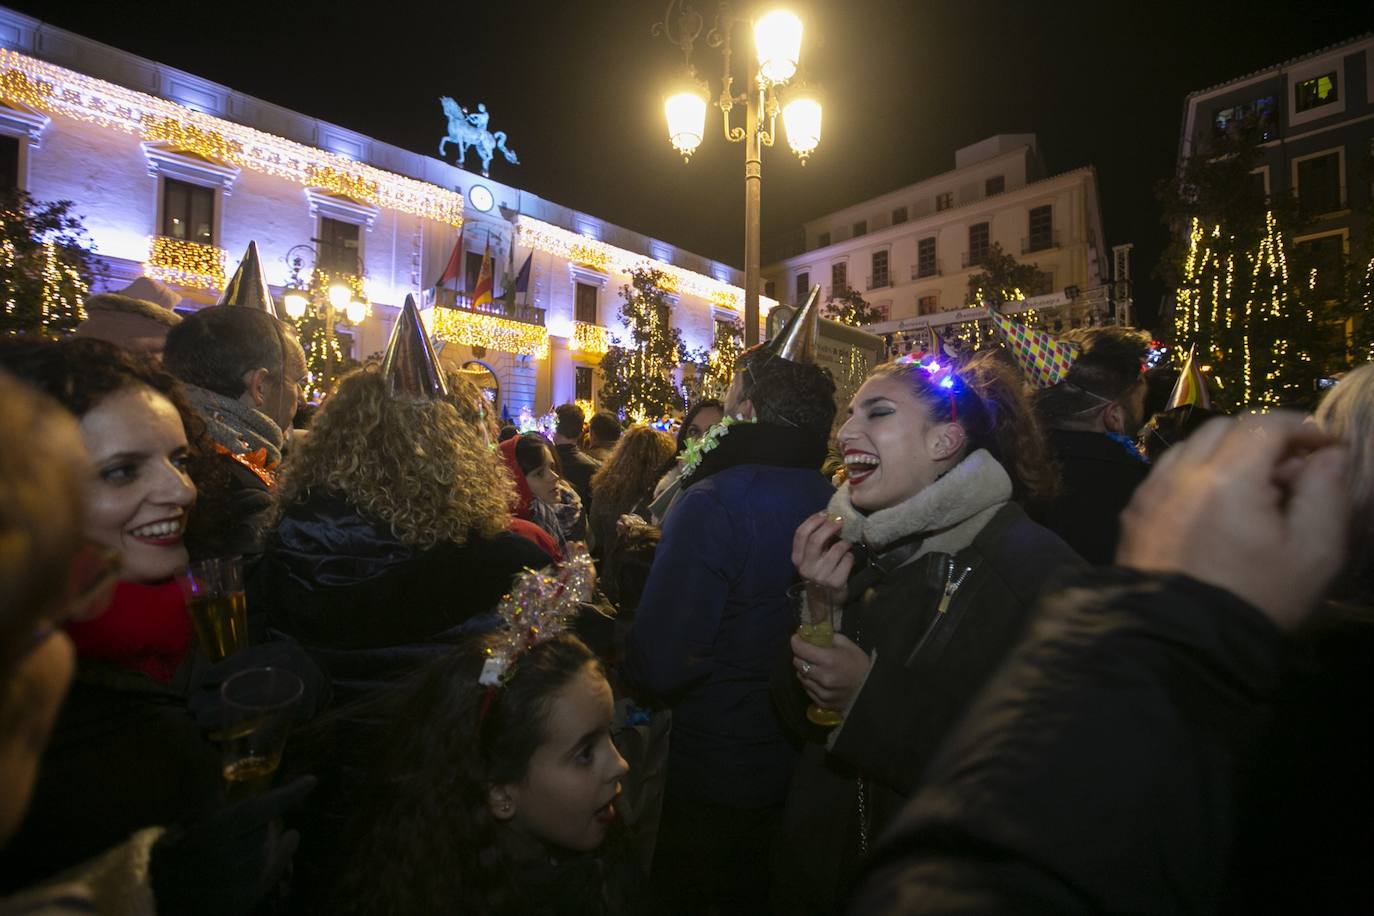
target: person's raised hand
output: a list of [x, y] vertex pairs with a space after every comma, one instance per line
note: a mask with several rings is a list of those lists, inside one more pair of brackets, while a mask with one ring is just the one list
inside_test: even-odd
[[1250, 602], [1285, 630], [1300, 624], [1315, 607], [1345, 563], [1349, 522], [1346, 450], [1296, 414], [1276, 413], [1210, 421], [1183, 443], [1169, 450], [1137, 491], [1122, 517], [1122, 537], [1117, 556], [1117, 564], [1150, 572], [1181, 573], [1229, 591]]
[[832, 608], [842, 606], [847, 596], [847, 580], [855, 562], [849, 543], [839, 536], [843, 527], [842, 521], [822, 511], [806, 519], [795, 532], [791, 561], [806, 584], [807, 600], [820, 606]]
[[838, 632], [833, 638], [833, 646], [825, 648], [811, 645], [796, 635], [791, 636], [791, 648], [794, 655], [793, 664], [803, 688], [812, 701], [822, 708], [845, 711], [863, 683], [871, 664], [870, 658], [860, 647]]

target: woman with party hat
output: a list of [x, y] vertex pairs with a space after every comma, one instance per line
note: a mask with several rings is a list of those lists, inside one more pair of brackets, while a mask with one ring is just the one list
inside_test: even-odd
[[532, 542], [508, 532], [512, 486], [497, 457], [448, 400], [447, 385], [412, 298], [407, 297], [379, 369], [362, 369], [345, 376], [315, 418], [310, 438], [284, 463], [280, 488], [281, 518], [250, 586], [250, 605], [267, 610], [272, 626], [295, 636], [324, 659], [334, 681], [336, 703], [379, 688], [452, 640], [451, 631], [494, 607], [520, 569], [545, 565], [547, 558]]

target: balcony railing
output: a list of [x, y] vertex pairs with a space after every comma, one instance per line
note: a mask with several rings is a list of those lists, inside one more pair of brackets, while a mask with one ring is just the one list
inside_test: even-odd
[[911, 266], [911, 280], [917, 280], [942, 276], [940, 262], [937, 258], [933, 264], [926, 265], [916, 264]]
[[1293, 192], [1302, 215], [1310, 217], [1317, 217], [1347, 209], [1347, 188], [1343, 185], [1334, 191], [1329, 190], [1313, 191], [1303, 194], [1300, 188]]
[[872, 290], [891, 287], [892, 285], [891, 279], [889, 274], [881, 274], [874, 276], [869, 276], [867, 284], [867, 289]]
[[1060, 235], [1058, 230], [1054, 230], [1048, 233], [1040, 233], [1021, 239], [1021, 253], [1026, 254], [1038, 251], [1058, 248], [1060, 244]]
[[825, 300], [831, 300], [843, 297], [848, 295], [852, 288], [847, 284], [833, 285], [825, 288]]
[[981, 266], [987, 258], [989, 252], [987, 248], [977, 252], [964, 252], [961, 259], [961, 265], [964, 269]]
[[477, 314], [484, 314], [541, 327], [545, 326], [545, 309], [526, 305], [516, 305], [508, 308], [502, 299], [493, 299], [490, 304], [476, 308], [472, 306], [470, 297], [450, 289], [439, 288], [434, 291], [434, 304], [441, 307], [452, 308]]

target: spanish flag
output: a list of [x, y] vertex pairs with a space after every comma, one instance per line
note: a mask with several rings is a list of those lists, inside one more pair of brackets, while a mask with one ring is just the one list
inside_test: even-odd
[[493, 302], [493, 266], [490, 245], [488, 240], [479, 273], [472, 295], [471, 308], [478, 309], [491, 306]]
[[1196, 343], [1191, 348], [1179, 377], [1172, 391], [1165, 409], [1170, 410], [1180, 407], [1188, 406], [1211, 410], [1212, 404], [1206, 382], [1197, 366], [1195, 358]]

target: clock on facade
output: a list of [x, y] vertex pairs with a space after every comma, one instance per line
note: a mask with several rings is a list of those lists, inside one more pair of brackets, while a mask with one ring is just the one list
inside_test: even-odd
[[469, 190], [467, 197], [467, 201], [476, 209], [481, 212], [486, 212], [490, 210], [494, 203], [494, 198], [491, 191], [484, 186], [478, 185], [474, 185]]

